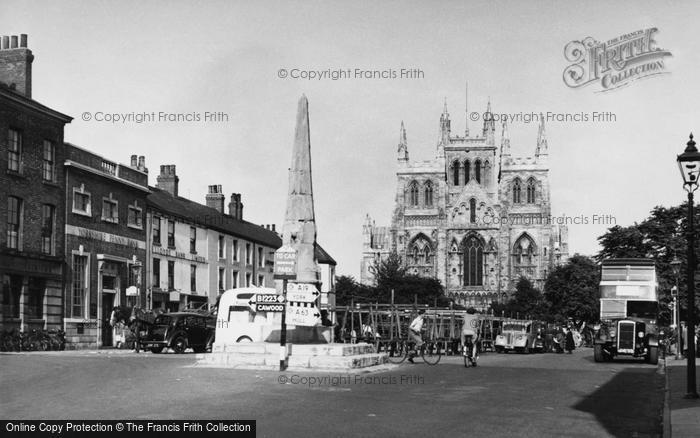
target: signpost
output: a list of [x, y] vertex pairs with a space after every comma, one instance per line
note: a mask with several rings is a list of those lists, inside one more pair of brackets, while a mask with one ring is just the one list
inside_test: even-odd
[[287, 306], [286, 313], [287, 318], [291, 324], [302, 326], [315, 326], [319, 324], [321, 315], [319, 309], [314, 306], [310, 306], [304, 307], [302, 303], [298, 303], [297, 305], [291, 305]]
[[[297, 250], [290, 246], [283, 246], [275, 252], [274, 261], [274, 279], [283, 279], [283, 304], [286, 300], [287, 286], [288, 279], [296, 280], [297, 264]], [[286, 367], [286, 318], [287, 312], [282, 310], [280, 341], [280, 371], [284, 371]], [[282, 304], [283, 309], [286, 307]]]
[[289, 302], [303, 302], [312, 303], [316, 301], [320, 295], [318, 290], [315, 285], [306, 283], [302, 284], [298, 283], [289, 283], [287, 293], [287, 298]]

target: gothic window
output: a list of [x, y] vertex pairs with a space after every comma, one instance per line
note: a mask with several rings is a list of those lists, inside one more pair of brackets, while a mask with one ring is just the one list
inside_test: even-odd
[[424, 263], [426, 264], [430, 264], [431, 260], [430, 248], [426, 245], [423, 250], [423, 255]]
[[491, 171], [491, 167], [489, 162], [488, 160], [484, 162], [483, 167], [483, 176], [484, 180], [488, 185], [489, 180], [489, 176]]
[[424, 203], [426, 207], [432, 207], [433, 203], [433, 189], [432, 182], [428, 180], [425, 184], [424, 195]]
[[521, 201], [521, 184], [520, 179], [516, 178], [513, 183], [513, 203], [518, 205]]
[[464, 184], [467, 185], [470, 179], [470, 171], [471, 165], [469, 160], [466, 160], [464, 164], [464, 174], [465, 178], [464, 180]]
[[483, 245], [479, 238], [470, 235], [465, 242], [464, 263], [464, 282], [465, 286], [483, 286]]
[[535, 245], [531, 238], [527, 235], [523, 234], [516, 242], [513, 249], [513, 255], [515, 259], [515, 265], [533, 265], [535, 262], [534, 258], [535, 254]]
[[535, 202], [535, 182], [534, 178], [530, 178], [527, 183], [526, 193], [527, 199], [527, 203], [531, 204]]
[[481, 182], [481, 161], [477, 159], [474, 164], [474, 168], [475, 178], [476, 182], [480, 184]]
[[472, 198], [469, 202], [470, 208], [470, 222], [475, 224], [476, 220], [476, 200]]
[[414, 246], [413, 251], [413, 260], [414, 264], [418, 264], [420, 256], [419, 255], [419, 250], [417, 246]]
[[456, 186], [460, 185], [459, 184], [459, 179], [460, 165], [459, 161], [454, 161], [452, 165], [452, 169], [453, 183]]
[[409, 192], [410, 190], [410, 205], [413, 206], [418, 206], [419, 202], [419, 190], [418, 185], [416, 181], [412, 181], [414, 182], [411, 182]]

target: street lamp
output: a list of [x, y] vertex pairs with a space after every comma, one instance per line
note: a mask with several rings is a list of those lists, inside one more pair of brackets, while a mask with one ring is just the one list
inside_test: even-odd
[[694, 206], [693, 193], [698, 187], [698, 178], [700, 170], [700, 154], [697, 149], [691, 132], [687, 146], [683, 153], [677, 156], [677, 161], [684, 183], [684, 187], [688, 194], [688, 218], [687, 289], [687, 342], [688, 346], [687, 353], [687, 390], [685, 398], [698, 398], [696, 383], [695, 344], [694, 338], [695, 332], [695, 299], [694, 276], [695, 269], [694, 238]]
[[679, 279], [681, 262], [675, 255], [674, 258], [670, 263], [673, 274], [675, 278], [675, 285], [672, 289], [674, 320], [675, 328], [677, 332], [677, 339], [675, 357], [676, 361], [681, 359], [681, 354], [680, 350], [682, 345], [681, 337], [680, 316], [680, 312], [678, 300], [679, 290]]

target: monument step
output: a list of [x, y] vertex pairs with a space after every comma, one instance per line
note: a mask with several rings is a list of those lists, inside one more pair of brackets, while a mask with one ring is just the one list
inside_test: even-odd
[[[341, 356], [323, 355], [318, 356], [308, 355], [290, 355], [287, 360], [288, 369], [302, 369], [351, 370], [388, 364], [387, 354], [379, 353], [367, 353], [361, 354]], [[252, 353], [242, 354], [234, 352], [197, 353], [197, 365], [213, 367], [277, 369], [279, 368], [279, 353], [264, 353], [260, 354]]]
[[[360, 343], [358, 344], [287, 344], [288, 351], [291, 356], [351, 356], [375, 353], [373, 344]], [[215, 342], [212, 351], [216, 353], [256, 354], [270, 354], [279, 355], [280, 344], [259, 342], [253, 343], [252, 342], [221, 345]]]

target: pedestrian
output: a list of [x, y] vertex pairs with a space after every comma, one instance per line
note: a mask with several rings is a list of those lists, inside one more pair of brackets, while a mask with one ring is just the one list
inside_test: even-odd
[[135, 338], [134, 345], [136, 353], [140, 353], [140, 332], [141, 330], [139, 318], [140, 309], [137, 307], [133, 307], [132, 312], [130, 319], [131, 327], [133, 333], [134, 331]]
[[568, 327], [565, 338], [565, 348], [568, 354], [572, 354], [572, 352], [575, 348], [575, 344], [572, 327]]

